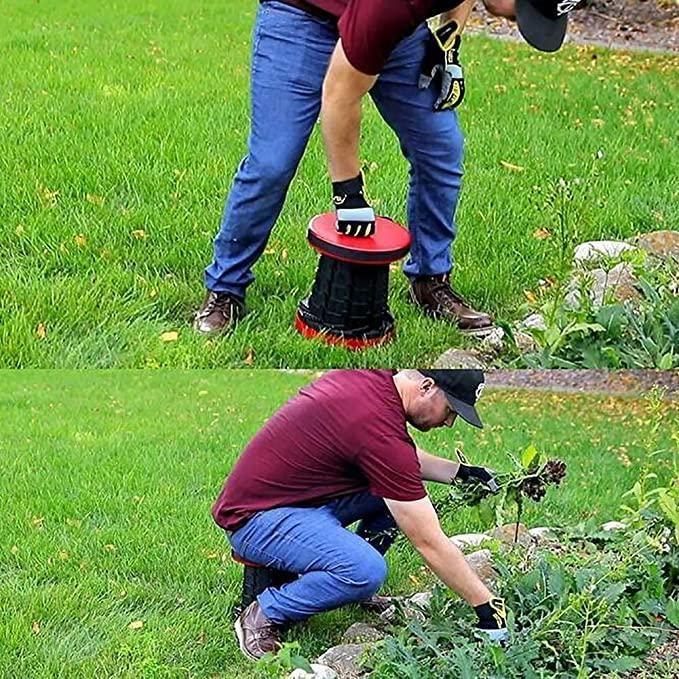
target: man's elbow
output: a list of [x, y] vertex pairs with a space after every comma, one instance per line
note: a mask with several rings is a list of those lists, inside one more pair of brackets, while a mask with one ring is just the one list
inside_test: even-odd
[[434, 531], [430, 532], [415, 532], [409, 539], [414, 548], [426, 559], [430, 555], [435, 553], [441, 549], [441, 545], [448, 539], [442, 531]]

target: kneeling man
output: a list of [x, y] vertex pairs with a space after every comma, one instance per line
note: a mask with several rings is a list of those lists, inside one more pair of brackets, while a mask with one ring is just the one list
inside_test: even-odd
[[[495, 640], [506, 640], [507, 634], [503, 601], [493, 595], [470, 568], [459, 549], [445, 536], [422, 481], [455, 482], [480, 481], [494, 491], [496, 482], [487, 468], [464, 465], [419, 450], [407, 431], [408, 423], [421, 431], [452, 425], [458, 416], [477, 427], [483, 426], [474, 407], [484, 384], [483, 372], [470, 370], [332, 371], [304, 388], [269, 419], [240, 456], [213, 508], [214, 519], [226, 532], [234, 551], [246, 560], [300, 575], [280, 587], [266, 589], [235, 621], [241, 650], [254, 660], [280, 647], [280, 627], [343, 605], [371, 600], [383, 583], [388, 572], [384, 556], [400, 529], [440, 579], [469, 603], [479, 615], [478, 627]], [[346, 527], [358, 522], [355, 533]]]

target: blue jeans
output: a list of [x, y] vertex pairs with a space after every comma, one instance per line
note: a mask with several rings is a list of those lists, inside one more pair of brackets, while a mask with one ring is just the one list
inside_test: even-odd
[[[382, 498], [363, 492], [336, 499], [321, 507], [285, 507], [259, 512], [228, 537], [236, 553], [250, 561], [301, 575], [296, 579], [278, 588], [269, 588], [258, 596], [258, 601], [266, 617], [278, 624], [303, 620], [316, 613], [333, 609], [346, 604], [364, 600], [376, 593], [386, 578], [387, 568], [383, 555], [395, 539], [396, 525]], [[345, 527], [357, 521], [361, 521], [355, 533]]]
[[[323, 81], [332, 52], [338, 39], [335, 23], [317, 18], [289, 5], [273, 1], [260, 4], [254, 30], [251, 70], [251, 127], [248, 140], [248, 153], [239, 165], [225, 207], [219, 232], [214, 242], [214, 261], [205, 271], [205, 284], [208, 289], [244, 297], [246, 288], [254, 279], [252, 267], [263, 252], [320, 111]], [[463, 137], [454, 111], [434, 112], [435, 87], [419, 90], [417, 84], [428, 34], [424, 23], [396, 47], [370, 93], [382, 117], [395, 132], [410, 166], [407, 203], [408, 226], [412, 237], [411, 253], [403, 269], [408, 277], [448, 273], [452, 267], [451, 248], [456, 232], [454, 216], [462, 179]]]

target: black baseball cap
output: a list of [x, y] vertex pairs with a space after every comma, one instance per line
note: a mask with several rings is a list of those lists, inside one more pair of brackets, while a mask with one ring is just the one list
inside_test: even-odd
[[567, 25], [567, 16], [582, 0], [516, 0], [516, 18], [519, 30], [526, 41], [536, 49], [547, 52], [553, 52], [558, 50], [564, 41]]
[[444, 391], [449, 403], [457, 414], [468, 423], [482, 429], [483, 425], [476, 410], [475, 405], [479, 398], [483, 389], [485, 381], [484, 373], [480, 370], [451, 369], [445, 370], [419, 370], [421, 374], [434, 380], [435, 384]]

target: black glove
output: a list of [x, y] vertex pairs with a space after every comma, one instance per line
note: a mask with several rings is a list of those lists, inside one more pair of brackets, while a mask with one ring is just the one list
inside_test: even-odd
[[481, 482], [491, 493], [496, 493], [500, 490], [496, 480], [490, 471], [484, 467], [472, 466], [460, 463], [459, 468], [454, 480], [458, 480], [464, 483], [469, 482]]
[[456, 21], [451, 21], [432, 32], [428, 42], [424, 59], [421, 65], [421, 71], [418, 83], [420, 90], [428, 87], [435, 78], [439, 84], [439, 96], [434, 105], [434, 111], [453, 109], [460, 105], [464, 97], [465, 91], [464, 75], [459, 60], [459, 53], [461, 42], [461, 36], [455, 34], [458, 28]]
[[358, 237], [365, 237], [373, 235], [375, 231], [375, 213], [364, 197], [363, 188], [363, 178], [360, 173], [354, 178], [332, 183], [333, 201], [336, 212], [336, 228], [338, 232], [346, 235]]
[[478, 629], [488, 635], [491, 641], [498, 642], [502, 644], [509, 641], [509, 633], [507, 629], [506, 612], [505, 603], [503, 598], [495, 597], [486, 603], [473, 607], [479, 619], [477, 626]]

